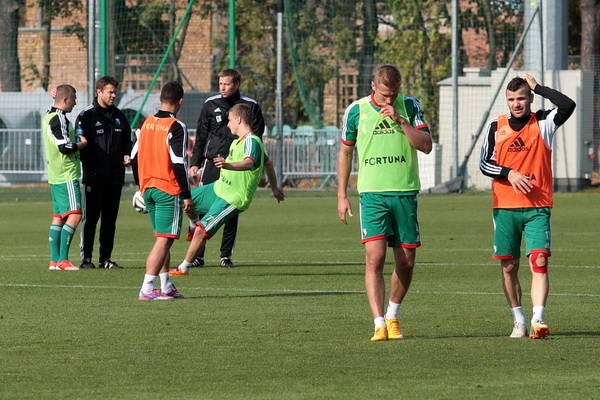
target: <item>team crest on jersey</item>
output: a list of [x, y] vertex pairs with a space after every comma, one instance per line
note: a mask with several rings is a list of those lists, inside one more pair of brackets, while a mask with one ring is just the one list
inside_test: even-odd
[[221, 115], [217, 115], [216, 117], [216, 121], [219, 123], [221, 123], [222, 119]]

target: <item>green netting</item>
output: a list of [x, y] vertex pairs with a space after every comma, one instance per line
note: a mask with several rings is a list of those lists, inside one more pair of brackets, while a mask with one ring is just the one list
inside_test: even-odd
[[[327, 0], [98, 0], [91, 5], [85, 0], [9, 0], [0, 21], [0, 92], [0, 125], [9, 128], [37, 128], [37, 119], [51, 102], [46, 90], [62, 83], [73, 84], [79, 95], [76, 113], [90, 102], [94, 80], [105, 74], [112, 75], [122, 82], [119, 105], [132, 119], [145, 117], [158, 106], [157, 95], [161, 85], [170, 80], [180, 80], [187, 92], [181, 116], [193, 131], [203, 100], [217, 91], [217, 72], [233, 65], [242, 73], [242, 92], [260, 103], [270, 130], [276, 122], [277, 55], [278, 5], [283, 2], [283, 123], [293, 129], [306, 124], [314, 127], [341, 126], [344, 111], [351, 102], [369, 93], [372, 70], [379, 63], [396, 63], [403, 75], [403, 92], [419, 98], [435, 140], [448, 133], [449, 127], [440, 125], [443, 115], [451, 109], [440, 97], [440, 84], [451, 77], [452, 2], [444, 0], [367, 0], [359, 2]], [[518, 0], [476, 0], [459, 2], [458, 71], [461, 76], [474, 69], [489, 72], [506, 65], [522, 33], [525, 10], [533, 4]], [[581, 15], [573, 13], [576, 19], [569, 22], [569, 50], [582, 52]], [[600, 82], [596, 57], [574, 54], [568, 66], [596, 71], [595, 86]], [[599, 142], [600, 128], [594, 123], [595, 141]], [[515, 64], [523, 67], [523, 58], [520, 54]], [[229, 9], [234, 6], [236, 17], [230, 18]], [[462, 116], [479, 120], [481, 115]], [[448, 148], [443, 157], [453, 157]]]

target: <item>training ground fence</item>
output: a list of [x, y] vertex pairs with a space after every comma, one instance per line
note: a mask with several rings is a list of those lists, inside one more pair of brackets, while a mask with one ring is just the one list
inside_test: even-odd
[[[357, 2], [330, 0], [155, 0], [80, 0], [49, 1], [27, 0], [9, 3], [0, 17], [2, 36], [0, 50], [0, 185], [43, 181], [45, 166], [41, 146], [41, 118], [52, 101], [48, 91], [60, 84], [72, 84], [77, 90], [78, 104], [69, 116], [71, 120], [93, 100], [95, 80], [109, 74], [121, 82], [117, 102], [134, 128], [159, 107], [158, 95], [163, 84], [173, 79], [181, 82], [185, 90], [184, 105], [179, 115], [193, 134], [204, 99], [218, 92], [218, 71], [233, 67], [242, 73], [241, 93], [259, 102], [269, 129], [264, 136], [267, 149], [285, 186], [321, 188], [335, 186], [340, 131], [346, 106], [371, 92], [372, 68], [383, 63], [395, 64], [402, 71], [402, 92], [420, 100], [435, 144], [432, 155], [420, 155], [422, 186], [431, 192], [490, 188], [490, 180], [480, 174], [477, 163], [482, 123], [506, 111], [503, 89], [509, 79], [525, 71], [532, 72], [539, 82], [567, 92], [574, 90], [578, 113], [557, 135], [554, 166], [562, 189], [577, 189], [593, 181], [597, 173], [600, 138], [600, 61], [599, 56], [566, 55], [575, 45], [548, 40], [546, 35], [570, 28], [569, 38], [578, 32], [579, 16], [561, 9], [565, 1], [548, 0], [542, 13], [537, 2], [492, 0], [463, 1], [419, 0], [366, 0]], [[548, 65], [546, 58], [561, 58], [559, 69]]]

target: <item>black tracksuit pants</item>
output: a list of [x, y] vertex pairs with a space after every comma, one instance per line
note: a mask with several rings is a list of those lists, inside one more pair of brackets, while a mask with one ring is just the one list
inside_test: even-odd
[[95, 236], [98, 221], [101, 220], [101, 224], [99, 234], [99, 263], [111, 258], [114, 245], [116, 226], [122, 189], [122, 185], [114, 185], [84, 184], [84, 190], [83, 219], [82, 223], [80, 249], [82, 259], [92, 259]]

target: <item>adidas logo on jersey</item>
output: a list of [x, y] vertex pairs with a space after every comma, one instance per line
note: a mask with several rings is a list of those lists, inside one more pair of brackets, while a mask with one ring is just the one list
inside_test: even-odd
[[530, 149], [529, 147], [525, 145], [525, 142], [521, 139], [523, 138], [518, 137], [509, 147], [508, 152], [516, 152], [529, 151]]
[[383, 120], [376, 128], [373, 133], [373, 135], [390, 134], [394, 134], [395, 132], [388, 121], [389, 120]]

